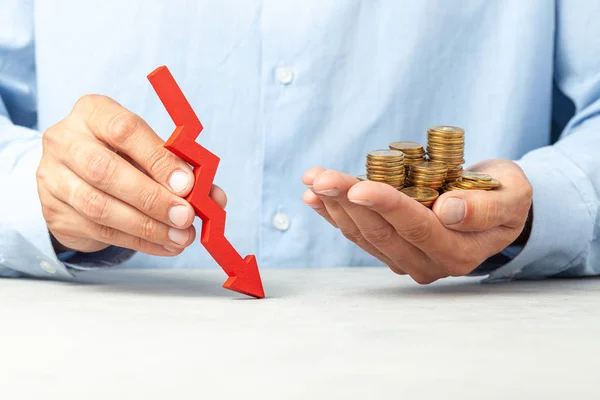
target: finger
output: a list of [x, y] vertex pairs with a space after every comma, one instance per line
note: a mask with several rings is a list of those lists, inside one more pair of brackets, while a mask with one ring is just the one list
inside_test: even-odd
[[452, 254], [465, 248], [465, 243], [460, 240], [459, 234], [444, 227], [432, 211], [389, 185], [383, 185], [378, 182], [363, 181], [352, 187], [348, 194], [349, 200], [361, 204], [378, 213], [394, 227], [397, 233], [409, 243], [413, 244], [429, 257], [435, 260], [444, 260], [448, 254]]
[[185, 229], [191, 225], [195, 215], [192, 206], [181, 198], [166, 189], [128, 163], [116, 154], [92, 141], [88, 140], [80, 140], [72, 145], [70, 153], [58, 154], [59, 160], [80, 177], [94, 187], [132, 206], [151, 218], [179, 229]]
[[191, 169], [188, 164], [169, 151], [164, 146], [164, 142], [148, 125], [142, 118], [122, 107], [119, 103], [105, 96], [88, 95], [81, 98], [74, 107], [72, 114], [81, 118], [96, 138], [118, 151], [126, 154], [140, 166], [157, 182], [179, 196], [186, 196], [191, 191], [194, 181], [194, 177]]
[[336, 228], [339, 228], [335, 222], [329, 214], [323, 202], [315, 193], [310, 190], [306, 190], [303, 194], [302, 198], [305, 203], [316, 211], [320, 215], [325, 219], [333, 226]]
[[210, 193], [210, 197], [222, 208], [226, 208], [227, 202], [228, 200], [226, 194], [222, 188], [217, 185], [213, 184]]
[[[327, 190], [334, 188], [340, 192], [335, 198], [356, 225], [365, 239], [392, 261], [397, 269], [412, 274], [421, 275], [430, 261], [424, 253], [403, 239], [389, 222], [378, 213], [360, 204], [349, 200], [348, 193], [354, 185], [359, 183], [358, 179], [352, 176], [335, 171], [329, 170], [319, 175], [315, 180], [313, 186], [317, 192], [322, 189]], [[386, 189], [387, 185], [372, 185], [372, 190]]]
[[317, 193], [313, 187], [315, 180], [317, 180], [319, 175], [326, 170], [320, 167], [316, 167], [307, 171], [303, 177], [303, 183], [312, 190], [323, 203], [326, 211], [331, 217], [335, 224], [346, 238], [356, 244], [362, 249], [387, 265], [395, 272], [402, 273], [388, 257], [378, 250], [365, 239], [361, 235], [360, 231], [338, 202], [334, 198], [339, 192], [335, 187], [333, 192], [329, 193], [327, 189], [322, 189], [321, 193]]
[[172, 248], [183, 248], [189, 246], [195, 238], [195, 231], [193, 226], [182, 229], [173, 228], [143, 213], [131, 206], [101, 191], [90, 185], [67, 168], [55, 168], [55, 178], [47, 186], [50, 193], [56, 198], [68, 204], [84, 217], [100, 225], [106, 226], [140, 238], [147, 241]]
[[174, 256], [179, 254], [184, 250], [181, 248], [171, 248], [167, 246], [163, 246], [123, 232], [116, 229], [98, 224], [86, 218], [69, 205], [55, 198], [52, 207], [56, 209], [57, 213], [61, 215], [54, 227], [53, 234], [58, 235], [57, 239], [66, 237], [66, 247], [71, 238], [78, 238], [79, 246], [87, 245], [82, 241], [86, 239], [93, 243], [83, 252], [90, 252], [95, 250], [95, 243], [102, 243], [130, 249], [147, 254], [161, 256]]

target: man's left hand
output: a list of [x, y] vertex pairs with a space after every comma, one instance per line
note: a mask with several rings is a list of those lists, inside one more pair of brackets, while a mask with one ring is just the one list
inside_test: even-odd
[[471, 190], [460, 190], [444, 193], [436, 201], [431, 210], [387, 184], [369, 181], [360, 182], [355, 177], [335, 171], [316, 167], [306, 172], [303, 177], [303, 182], [309, 189], [303, 195], [303, 201], [342, 232], [344, 236], [387, 265], [397, 274], [407, 274], [418, 283], [427, 284], [449, 276], [462, 276], [470, 273], [488, 258], [498, 253], [515, 241], [524, 228], [532, 201], [532, 187], [521, 168], [510, 160], [496, 159], [482, 162], [472, 166], [469, 170], [489, 174], [501, 182], [501, 187], [491, 191]]

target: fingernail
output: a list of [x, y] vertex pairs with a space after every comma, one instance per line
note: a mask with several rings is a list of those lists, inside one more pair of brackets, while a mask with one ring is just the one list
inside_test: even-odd
[[324, 208], [322, 207], [324, 206], [320, 205], [309, 204], [310, 207], [314, 209], [319, 209]]
[[334, 189], [330, 189], [318, 191], [316, 193], [323, 195], [330, 196], [336, 196], [339, 194], [339, 190], [335, 188]]
[[187, 188], [190, 183], [190, 175], [186, 172], [181, 170], [177, 170], [170, 175], [169, 181], [169, 185], [172, 191], [176, 193], [183, 192]]
[[448, 198], [443, 204], [441, 212], [441, 219], [443, 224], [447, 225], [451, 225], [459, 223], [463, 220], [465, 213], [465, 204], [463, 200], [459, 198]]
[[349, 199], [349, 201], [351, 201], [353, 203], [364, 206], [373, 206], [373, 203], [368, 201], [362, 200], [355, 200]]
[[176, 226], [181, 227], [185, 225], [188, 220], [189, 216], [189, 212], [187, 207], [182, 205], [177, 205], [170, 208], [168, 213], [168, 217], [171, 223], [172, 223]]
[[189, 231], [187, 230], [181, 230], [173, 228], [170, 228], [168, 232], [168, 236], [171, 241], [180, 245], [183, 245], [188, 241], [189, 237]]
[[178, 250], [177, 249], [167, 246], [162, 246], [168, 251], [174, 253]]

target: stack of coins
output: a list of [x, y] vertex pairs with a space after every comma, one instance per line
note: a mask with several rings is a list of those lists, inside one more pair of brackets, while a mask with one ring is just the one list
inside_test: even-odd
[[410, 187], [402, 189], [401, 192], [405, 194], [414, 199], [425, 206], [431, 208], [435, 201], [439, 197], [439, 193], [435, 190], [427, 187], [412, 186], [414, 187]]
[[395, 150], [387, 150], [383, 149], [371, 151], [367, 154], [366, 165], [367, 172], [366, 176], [368, 180], [382, 182], [390, 185], [399, 190], [403, 189], [405, 182], [405, 167], [404, 163], [405, 157], [403, 152]]
[[500, 184], [500, 182], [489, 175], [470, 171], [463, 171], [462, 175], [457, 181], [449, 183], [444, 187], [444, 191], [463, 190], [491, 190], [497, 188]]
[[[395, 150], [402, 151], [405, 155], [405, 162], [406, 176], [408, 177], [408, 169], [411, 164], [417, 163], [421, 162], [426, 161], [426, 153], [424, 148], [422, 144], [416, 142], [406, 141], [401, 141], [397, 142], [393, 142], [388, 145], [391, 150]], [[405, 186], [408, 186], [408, 179], [405, 184]]]
[[462, 166], [465, 162], [464, 157], [464, 130], [458, 127], [448, 126], [436, 126], [428, 129], [427, 136], [427, 152], [429, 160], [443, 162], [448, 167], [446, 179], [447, 183], [455, 182], [461, 175], [462, 171]]
[[444, 163], [432, 161], [422, 161], [422, 162], [411, 164], [409, 167], [409, 172], [407, 181], [409, 185], [413, 186], [426, 187], [436, 190], [440, 189], [443, 185], [446, 178], [447, 168]]

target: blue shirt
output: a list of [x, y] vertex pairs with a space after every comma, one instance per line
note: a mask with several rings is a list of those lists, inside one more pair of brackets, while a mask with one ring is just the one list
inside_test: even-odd
[[[534, 221], [528, 244], [509, 262], [492, 271], [488, 279], [538, 278], [556, 275], [588, 275], [600, 272], [600, 222], [598, 209], [600, 185], [600, 3], [596, 1], [507, 0], [419, 1], [381, 0], [306, 0], [299, 2], [276, 0], [200, 0], [173, 6], [173, 2], [143, 0], [88, 2], [73, 0], [0, 0], [0, 273], [5, 276], [27, 275], [69, 278], [85, 269], [118, 264], [134, 268], [219, 268], [198, 242], [176, 258], [153, 257], [113, 247], [93, 255], [77, 254], [62, 262], [53, 251], [37, 194], [35, 173], [41, 154], [41, 132], [65, 117], [79, 97], [90, 92], [108, 95], [142, 117], [166, 140], [174, 126], [146, 79], [147, 74], [163, 63], [170, 68], [206, 128], [199, 141], [222, 160], [215, 180], [229, 194], [226, 235], [242, 255], [256, 253], [260, 268], [382, 265], [350, 242], [301, 202], [303, 171], [317, 165], [357, 175], [363, 173], [366, 152], [397, 140], [426, 141], [426, 128], [440, 124], [458, 125], [466, 129], [466, 164], [497, 157], [518, 160], [534, 186]], [[563, 118], [559, 142], [552, 144], [552, 115]], [[558, 94], [564, 103], [553, 101], [553, 93]]]

